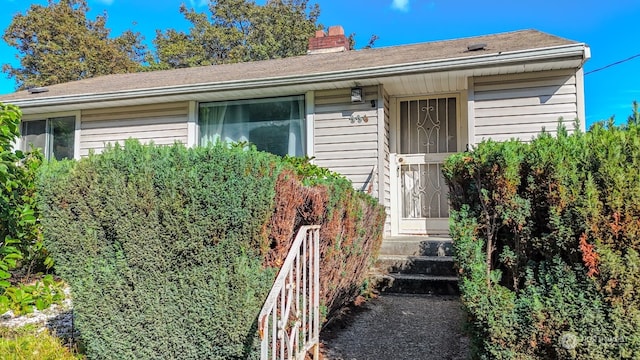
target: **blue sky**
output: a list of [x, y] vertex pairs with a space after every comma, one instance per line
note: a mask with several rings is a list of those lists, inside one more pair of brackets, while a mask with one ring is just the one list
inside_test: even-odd
[[[316, 0], [321, 9], [320, 22], [326, 26], [342, 25], [347, 33], [356, 33], [356, 47], [363, 47], [373, 33], [379, 36], [376, 47], [440, 40], [533, 28], [573, 40], [587, 43], [591, 48], [592, 57], [585, 66], [585, 72], [589, 72], [640, 53], [640, 1], [636, 0], [460, 0], [358, 0], [340, 1]], [[107, 25], [115, 35], [128, 28], [141, 32], [149, 45], [157, 29], [186, 29], [188, 24], [179, 13], [179, 7], [182, 2], [201, 11], [206, 11], [207, 0], [89, 0], [90, 18], [105, 11], [109, 14]], [[587, 125], [614, 115], [621, 122], [631, 113], [631, 101], [640, 99], [640, 57], [589, 75], [585, 77]], [[0, 0], [3, 10], [0, 14], [0, 28], [4, 32], [14, 14], [25, 11], [33, 3], [46, 4], [46, 0], [33, 1], [15, 0]], [[18, 64], [13, 50], [0, 40], [0, 62]], [[0, 79], [0, 94], [13, 92], [15, 83], [3, 75]]]

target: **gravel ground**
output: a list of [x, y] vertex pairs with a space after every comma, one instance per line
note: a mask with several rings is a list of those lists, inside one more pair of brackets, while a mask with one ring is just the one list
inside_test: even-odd
[[336, 360], [402, 359], [432, 359], [455, 360], [467, 359], [469, 355], [469, 340], [461, 333], [465, 315], [458, 297], [442, 296], [398, 294], [384, 294], [379, 297], [364, 304], [361, 308], [355, 309], [339, 323], [331, 325], [321, 333], [321, 339], [324, 358]]
[[24, 326], [30, 324], [34, 324], [40, 329], [47, 329], [60, 338], [67, 339], [79, 336], [74, 332], [73, 325], [73, 317], [72, 302], [70, 296], [70, 288], [66, 287], [64, 291], [66, 298], [61, 305], [54, 304], [47, 309], [40, 311], [35, 309], [33, 313], [19, 316], [15, 316], [11, 310], [0, 315], [0, 326], [4, 327], [15, 328]]

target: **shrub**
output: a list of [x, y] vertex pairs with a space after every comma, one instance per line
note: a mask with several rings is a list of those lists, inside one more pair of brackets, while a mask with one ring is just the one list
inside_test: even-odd
[[473, 151], [455, 155], [447, 160], [443, 171], [450, 188], [452, 211], [451, 233], [454, 239], [456, 261], [460, 270], [462, 299], [469, 313], [475, 357], [485, 359], [587, 359], [638, 358], [640, 354], [640, 259], [640, 126], [631, 120], [627, 126], [597, 124], [588, 132], [569, 135], [561, 128], [556, 138], [544, 133], [529, 144], [512, 141], [501, 143], [486, 140]]
[[[341, 272], [343, 277], [323, 288], [322, 297], [329, 309], [342, 305], [339, 300], [349, 299], [365, 271], [361, 267], [379, 244], [381, 225], [371, 226], [365, 232], [350, 228], [371, 222], [362, 218], [367, 212], [377, 213], [380, 209], [364, 196], [355, 192], [345, 180], [315, 179], [328, 184], [304, 187], [292, 166], [276, 156], [240, 147], [214, 147], [187, 149], [181, 145], [158, 147], [128, 141], [124, 147], [116, 146], [99, 155], [92, 155], [78, 162], [50, 163], [40, 177], [46, 243], [56, 261], [56, 269], [72, 288], [76, 321], [90, 358], [115, 358], [237, 359], [255, 356], [257, 316], [298, 227], [310, 223], [334, 224], [335, 229], [322, 231], [322, 274], [336, 280], [335, 272]], [[329, 248], [346, 252], [339, 255], [330, 252]], [[308, 181], [316, 176], [307, 173]]]
[[65, 297], [64, 290], [64, 283], [61, 281], [55, 281], [52, 275], [49, 274], [44, 276], [39, 280], [31, 284], [19, 284], [7, 287], [4, 293], [0, 298], [0, 312], [4, 313], [7, 310], [11, 310], [14, 315], [19, 315], [31, 313], [34, 309], [41, 310], [48, 308], [53, 304], [61, 304]]
[[49, 278], [34, 285], [20, 285], [14, 274], [19, 271], [24, 276], [24, 280], [30, 281], [30, 275], [35, 271], [44, 270], [52, 264], [43, 245], [41, 226], [39, 220], [40, 215], [35, 196], [35, 177], [43, 159], [42, 155], [39, 151], [27, 152], [13, 149], [15, 141], [19, 138], [21, 113], [17, 106], [0, 104], [0, 181], [1, 185], [0, 190], [0, 315], [11, 309], [16, 313], [31, 312], [36, 305], [38, 308], [47, 307], [53, 302], [58, 302], [61, 292]]
[[325, 311], [325, 320], [332, 317], [340, 309], [355, 298], [359, 294], [368, 275], [368, 270], [377, 258], [377, 253], [381, 244], [386, 214], [383, 207], [379, 205], [375, 199], [361, 192], [354, 191], [351, 182], [343, 176], [311, 164], [308, 158], [285, 158], [285, 161], [293, 165], [295, 173], [301, 178], [301, 182], [287, 172], [281, 173], [276, 186], [276, 203], [274, 215], [270, 222], [272, 230], [270, 237], [273, 250], [269, 256], [270, 261], [267, 265], [278, 266], [278, 261], [283, 261], [293, 239], [294, 232], [300, 225], [313, 224], [320, 224], [320, 247], [321, 263], [320, 274], [321, 302]]

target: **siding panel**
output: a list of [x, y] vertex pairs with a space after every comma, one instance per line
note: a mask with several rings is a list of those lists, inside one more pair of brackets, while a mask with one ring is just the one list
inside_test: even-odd
[[[352, 104], [350, 97], [350, 88], [319, 91], [315, 92], [314, 107], [314, 125], [315, 143], [314, 147], [315, 163], [320, 166], [326, 167], [333, 171], [339, 172], [351, 180], [355, 189], [361, 190], [365, 185], [377, 163], [378, 149], [377, 129], [378, 123], [377, 110], [370, 105], [372, 100], [378, 101], [378, 86], [364, 87], [365, 103]], [[351, 115], [363, 117], [367, 116], [367, 122], [350, 121]], [[373, 196], [378, 197], [374, 192]]]
[[350, 143], [347, 142], [343, 143], [337, 143], [317, 144], [316, 142], [315, 149], [315, 153], [321, 152], [328, 153], [328, 152], [337, 153], [341, 156], [345, 156], [341, 152], [348, 151], [372, 150], [377, 152], [377, 144], [374, 142], [358, 142]]
[[558, 113], [551, 117], [547, 114], [535, 115], [509, 116], [497, 116], [485, 118], [476, 118], [476, 133], [481, 127], [488, 126], [502, 126], [524, 124], [542, 124], [551, 122], [556, 124], [561, 116], [564, 121], [573, 121], [576, 115], [574, 111], [567, 113]]
[[368, 123], [366, 124], [350, 124], [351, 126], [333, 127], [329, 128], [321, 127], [316, 127], [315, 133], [316, 137], [329, 137], [337, 135], [335, 134], [346, 135], [358, 135], [376, 133], [377, 131], [377, 125]]
[[475, 105], [475, 109], [485, 109], [499, 107], [506, 107], [529, 106], [545, 104], [551, 105], [556, 104], [563, 104], [570, 103], [575, 100], [576, 95], [572, 93], [570, 94], [556, 94], [546, 97], [542, 96], [523, 98], [519, 98], [496, 100], [489, 100], [483, 101]]
[[543, 104], [528, 106], [505, 106], [496, 103], [497, 107], [491, 108], [476, 108], [475, 114], [477, 118], [487, 118], [499, 116], [519, 116], [523, 114], [532, 115], [537, 115], [567, 113], [577, 113], [577, 106], [575, 102], [575, 96], [570, 103], [552, 104]]
[[87, 156], [91, 150], [99, 154], [105, 148], [108, 143], [121, 143], [130, 138], [135, 138], [144, 143], [154, 142], [159, 145], [167, 145], [177, 142], [187, 143], [187, 132], [188, 102], [140, 106], [134, 106], [111, 109], [95, 109], [83, 111], [81, 115], [80, 146], [80, 156]]
[[[546, 123], [536, 123], [536, 125], [533, 125], [530, 123], [525, 124], [509, 125], [509, 133], [516, 135], [520, 133], [540, 132], [544, 129], [549, 132], [556, 132], [558, 127], [558, 120]], [[505, 126], [497, 125], [495, 126], [487, 126], [481, 127], [476, 130], [476, 136], [489, 138], [495, 135], [500, 135], [505, 134], [503, 127]], [[562, 124], [567, 127], [572, 125], [573, 120], [569, 121], [563, 121]]]
[[575, 119], [578, 115], [576, 78], [573, 72], [561, 71], [524, 74], [482, 77], [474, 78], [474, 107], [473, 111], [475, 120], [474, 133], [474, 140], [477, 144], [483, 139], [506, 140], [512, 138], [528, 141], [543, 129], [552, 133], [556, 132], [560, 117], [569, 131], [573, 131]]

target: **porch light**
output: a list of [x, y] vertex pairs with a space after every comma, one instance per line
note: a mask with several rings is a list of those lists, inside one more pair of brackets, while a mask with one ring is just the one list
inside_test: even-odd
[[357, 87], [355, 88], [351, 88], [351, 102], [354, 103], [363, 103], [364, 101], [364, 93], [362, 88], [361, 87]]

